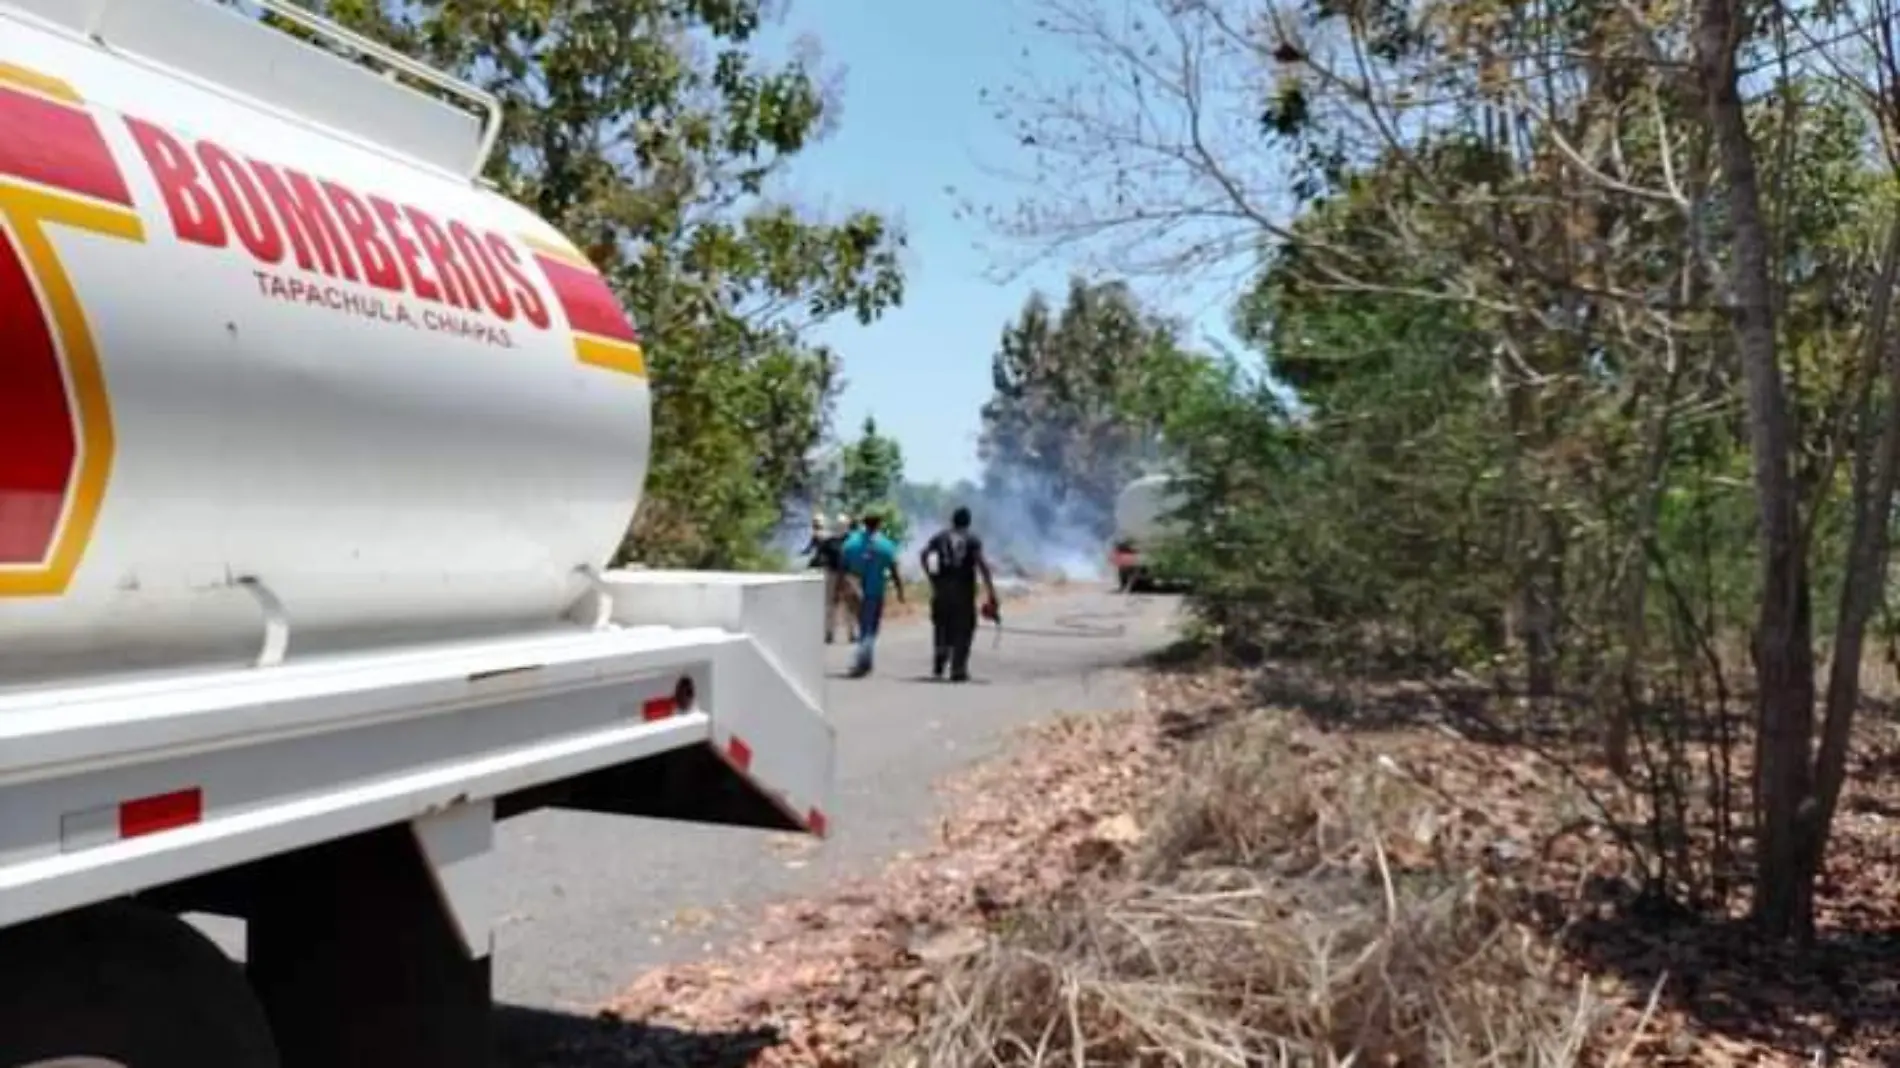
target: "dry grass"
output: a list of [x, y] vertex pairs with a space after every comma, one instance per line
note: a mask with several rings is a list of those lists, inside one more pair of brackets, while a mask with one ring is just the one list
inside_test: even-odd
[[[1768, 947], [1724, 912], [1690, 915], [1634, 909], [1631, 856], [1608, 823], [1633, 819], [1642, 806], [1589, 760], [1596, 747], [1514, 743], [1507, 732], [1467, 729], [1505, 720], [1506, 707], [1466, 708], [1455, 689], [1407, 684], [1357, 692], [1348, 706], [1277, 671], [1171, 670], [1150, 675], [1141, 713], [1062, 720], [1029, 733], [1006, 759], [980, 767], [951, 786], [937, 843], [880, 873], [768, 911], [747, 944], [711, 960], [655, 971], [614, 1002], [610, 1016], [648, 1026], [607, 1025], [590, 1066], [737, 1065], [833, 1068], [879, 1063], [914, 1068], [1052, 1065], [1647, 1065], [1692, 1068], [1898, 1064], [1900, 1011], [1891, 963], [1900, 952], [1899, 878], [1900, 723], [1875, 715], [1863, 723], [1817, 906], [1823, 942], [1812, 948]], [[759, 1025], [771, 1024], [777, 1041], [760, 1050]]]
[[1598, 1051], [1611, 1010], [1584, 987], [1560, 981], [1558, 960], [1497, 904], [1491, 881], [1422, 845], [1417, 825], [1424, 788], [1375, 759], [1314, 790], [1303, 772], [1315, 741], [1285, 713], [1250, 715], [1194, 744], [1124, 878], [1100, 880], [1054, 906], [1033, 912], [949, 974], [919, 1035], [886, 1063], [923, 1066], [1140, 1065], [1459, 1065], [1565, 1066]]

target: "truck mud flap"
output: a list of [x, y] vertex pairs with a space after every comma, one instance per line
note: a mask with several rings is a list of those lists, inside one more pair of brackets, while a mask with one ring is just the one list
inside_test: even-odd
[[695, 712], [708, 714], [713, 727], [708, 743], [666, 752], [626, 765], [605, 769], [561, 784], [500, 799], [497, 815], [504, 818], [537, 807], [554, 807], [608, 814], [633, 815], [826, 836], [830, 829], [828, 787], [832, 778], [833, 728], [799, 691], [787, 685], [758, 646], [742, 641], [720, 649], [713, 675], [715, 692], [666, 703], [654, 702], [645, 713], [656, 719]]
[[614, 572], [605, 577], [613, 621], [624, 626], [715, 627], [744, 639], [718, 645], [705, 691], [679, 694], [671, 704], [652, 701], [643, 713], [650, 719], [702, 712], [712, 723], [708, 741], [586, 776], [555, 788], [557, 794], [502, 799], [501, 815], [544, 805], [573, 809], [827, 835], [836, 732], [821, 709], [823, 653], [816, 621], [822, 618], [822, 582], [811, 576], [771, 576], [700, 572]]

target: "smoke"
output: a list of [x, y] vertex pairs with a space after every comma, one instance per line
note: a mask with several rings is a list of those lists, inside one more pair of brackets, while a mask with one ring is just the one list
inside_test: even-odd
[[810, 540], [810, 512], [786, 509], [785, 513], [768, 537], [765, 548], [771, 555], [783, 558], [788, 565], [794, 568], [802, 567], [805, 561], [801, 553]]
[[[999, 585], [1015, 585], [1028, 581], [1096, 582], [1109, 579], [1108, 544], [1113, 529], [1113, 488], [1106, 499], [1094, 499], [1039, 471], [991, 463], [980, 486], [965, 481], [953, 487], [910, 484], [896, 494], [908, 526], [897, 565], [906, 582], [923, 579], [918, 554], [928, 538], [949, 523], [951, 510], [960, 505], [969, 507]], [[785, 555], [794, 567], [804, 564], [798, 552], [808, 541], [811, 505], [803, 503], [786, 509], [786, 517], [771, 536], [770, 548]]]
[[1081, 582], [1101, 580], [1107, 576], [1107, 542], [1112, 526], [1112, 500], [1098, 501], [1063, 491], [1056, 481], [1045, 474], [1015, 466], [992, 466], [970, 504], [974, 514], [975, 526], [986, 542], [987, 554], [998, 574], [1045, 580], [1054, 579]]

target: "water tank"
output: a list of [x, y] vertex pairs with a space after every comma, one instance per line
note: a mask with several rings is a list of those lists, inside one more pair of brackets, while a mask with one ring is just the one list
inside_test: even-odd
[[1162, 538], [1168, 533], [1162, 517], [1182, 506], [1182, 496], [1172, 477], [1164, 475], [1149, 475], [1130, 481], [1117, 496], [1114, 511], [1116, 541], [1128, 540], [1139, 546]]
[[552, 623], [588, 590], [582, 569], [606, 564], [640, 501], [650, 437], [649, 391], [639, 338], [598, 271], [552, 226], [474, 180], [494, 135], [495, 114], [425, 93], [206, 0], [0, 3], [0, 626], [0, 681], [241, 657], [259, 645], [266, 601], [280, 603], [295, 653]]

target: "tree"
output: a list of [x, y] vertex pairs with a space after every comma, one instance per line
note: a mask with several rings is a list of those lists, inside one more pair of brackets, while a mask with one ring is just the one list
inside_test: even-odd
[[326, 9], [344, 22], [493, 91], [506, 109], [502, 135], [488, 175], [503, 192], [531, 207], [586, 249], [628, 305], [643, 335], [654, 392], [654, 430], [644, 502], [621, 554], [659, 565], [714, 567], [753, 563], [786, 504], [815, 489], [810, 458], [823, 435], [838, 385], [834, 355], [808, 338], [811, 325], [844, 313], [869, 322], [902, 298], [901, 235], [869, 211], [820, 220], [768, 196], [768, 184], [823, 132], [832, 115], [811, 50], [774, 66], [756, 52], [762, 0], [503, 0], [479, 5], [428, 0], [331, 0]]
[[1022, 497], [1030, 526], [1041, 532], [1064, 526], [1106, 539], [1112, 524], [1112, 503], [1119, 489], [1159, 455], [1159, 428], [1164, 399], [1196, 360], [1177, 345], [1175, 328], [1143, 308], [1125, 283], [1091, 283], [1075, 277], [1058, 312], [1040, 292], [1031, 295], [1017, 319], [1005, 328], [992, 361], [994, 392], [982, 409], [979, 448], [986, 497]]
[[[1783, 357], [1774, 258], [1777, 237], [1758, 175], [1756, 138], [1742, 96], [1739, 74], [1748, 4], [1698, 0], [1692, 34], [1696, 82], [1717, 149], [1732, 229], [1735, 342], [1746, 384], [1747, 438], [1753, 462], [1762, 564], [1761, 597], [1752, 649], [1758, 686], [1757, 777], [1761, 825], [1758, 845], [1755, 916], [1771, 938], [1812, 938], [1814, 898], [1831, 820], [1843, 786], [1853, 714], [1860, 698], [1860, 654], [1867, 625], [1884, 586], [1897, 475], [1900, 471], [1900, 352], [1888, 352], [1887, 324], [1900, 249], [1900, 225], [1888, 222], [1892, 232], [1871, 299], [1864, 373], [1870, 392], [1884, 367], [1891, 396], [1877, 415], [1864, 398], [1854, 405], [1851, 438], [1834, 451], [1852, 456], [1851, 497], [1853, 520], [1841, 584], [1820, 751], [1814, 753], [1816, 657], [1813, 642], [1813, 560], [1803, 526], [1803, 460]], [[1786, 15], [1778, 9], [1768, 19], [1785, 25]]]
[[882, 512], [887, 533], [900, 542], [904, 533], [903, 517], [898, 513], [895, 502], [903, 481], [903, 460], [901, 448], [894, 439], [881, 435], [873, 417], [867, 416], [857, 439], [846, 446], [842, 453], [838, 503], [849, 514], [858, 515], [874, 508]]
[[[1729, 850], [1758, 827], [1751, 907], [1769, 937], [1810, 935], [1813, 889], [1845, 770], [1867, 620], [1882, 599], [1900, 443], [1900, 352], [1887, 327], [1900, 234], [1893, 226], [1896, 85], [1891, 5], [1494, 3], [1285, 5], [1041, 0], [1046, 32], [1085, 57], [1090, 85], [1028, 85], [1003, 94], [1038, 183], [998, 227], [1040, 250], [1098, 248], [1125, 270], [1162, 276], [1253, 259], [1259, 271], [1240, 313], [1243, 331], [1301, 395], [1302, 415], [1288, 426], [1249, 382], [1177, 423], [1210, 590], [1197, 607], [1260, 642], [1296, 636], [1494, 673], [1498, 686], [1540, 698], [1575, 692], [1598, 715], [1606, 761], [1652, 802], [1650, 846], [1632, 838], [1642, 893], [1718, 908], [1731, 899]], [[1731, 739], [1726, 694], [1753, 690], [1754, 806], [1686, 762], [1694, 738]], [[1221, 546], [1264, 536], [1282, 539], [1270, 564]], [[1748, 688], [1723, 653], [1740, 639], [1753, 650]], [[1831, 650], [1817, 751], [1814, 666]], [[1818, 603], [1835, 609], [1824, 646], [1811, 618]], [[1248, 470], [1273, 472], [1272, 488], [1245, 482]], [[1237, 589], [1256, 606], [1236, 620]], [[1270, 82], [1265, 106], [1246, 94]]]

